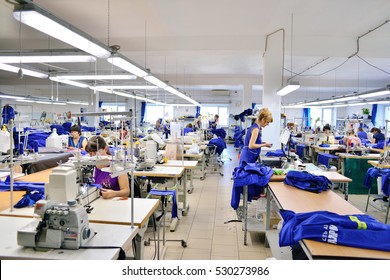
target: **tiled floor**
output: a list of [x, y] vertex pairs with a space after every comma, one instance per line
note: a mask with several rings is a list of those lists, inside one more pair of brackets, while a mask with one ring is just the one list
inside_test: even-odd
[[[203, 260], [216, 259], [221, 260], [225, 259], [232, 260], [261, 260], [272, 257], [270, 250], [264, 246], [264, 233], [248, 233], [248, 246], [243, 246], [244, 235], [242, 229], [242, 223], [223, 223], [232, 219], [237, 219], [236, 212], [231, 208], [230, 204], [232, 184], [231, 175], [233, 170], [238, 164], [237, 153], [230, 144], [224, 152], [224, 158], [231, 157], [231, 161], [227, 159], [221, 169], [225, 176], [217, 174], [208, 174], [204, 180], [194, 179], [194, 191], [187, 196], [189, 201], [190, 206], [188, 214], [180, 218], [179, 224], [175, 232], [170, 232], [168, 227], [166, 233], [166, 239], [184, 239], [187, 243], [187, 247], [183, 248], [180, 242], [167, 242], [165, 248], [164, 259], [169, 260]], [[367, 195], [350, 195], [348, 200], [364, 213], [366, 203]], [[152, 259], [155, 254], [155, 247], [153, 241], [149, 246], [145, 246], [145, 259]], [[369, 207], [368, 214], [372, 215], [381, 221], [384, 221], [385, 213], [377, 210], [373, 207]], [[252, 203], [249, 207], [249, 214], [254, 216], [256, 204]], [[148, 230], [146, 236], [153, 238], [152, 232]]]

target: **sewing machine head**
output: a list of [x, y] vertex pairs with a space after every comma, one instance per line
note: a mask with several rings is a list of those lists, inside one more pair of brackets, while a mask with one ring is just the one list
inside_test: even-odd
[[94, 235], [94, 231], [89, 227], [89, 223], [87, 213], [84, 207], [73, 201], [66, 203], [58, 203], [47, 200], [41, 200], [36, 203], [34, 213], [40, 216], [40, 220], [36, 219], [33, 222], [17, 231], [17, 243], [22, 246], [29, 247], [57, 248], [70, 249], [78, 249], [86, 244]]

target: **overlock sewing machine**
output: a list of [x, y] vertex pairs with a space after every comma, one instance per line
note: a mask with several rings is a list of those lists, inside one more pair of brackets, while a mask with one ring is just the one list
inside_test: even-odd
[[36, 220], [19, 230], [17, 234], [17, 241], [18, 245], [29, 247], [59, 248], [68, 249], [78, 249], [86, 244], [94, 235], [94, 231], [89, 227], [89, 223], [87, 213], [84, 207], [76, 203], [76, 201], [70, 201], [66, 204], [62, 203], [58, 203], [48, 200], [41, 200], [36, 203], [34, 213], [40, 216], [40, 220]]
[[79, 168], [76, 171], [74, 166], [65, 164], [54, 168], [49, 177], [49, 181], [45, 186], [46, 200], [40, 200], [35, 205], [34, 213], [40, 217], [18, 231], [17, 236], [18, 245], [29, 247], [61, 248], [66, 249], [77, 249], [87, 243], [94, 235], [94, 231], [89, 226], [88, 215], [85, 207], [92, 201], [99, 197], [99, 190], [95, 187], [86, 187], [92, 178], [92, 169], [87, 166]]

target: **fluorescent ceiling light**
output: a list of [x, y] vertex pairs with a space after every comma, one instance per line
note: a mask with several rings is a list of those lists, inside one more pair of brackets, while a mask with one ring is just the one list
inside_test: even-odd
[[90, 88], [94, 90], [115, 89], [126, 89], [139, 90], [143, 90], [143, 89], [147, 90], [158, 89], [158, 87], [157, 86], [147, 85], [107, 85], [103, 86], [91, 86]]
[[354, 106], [365, 105], [368, 103], [366, 102], [361, 102], [357, 103], [349, 103], [345, 105], [347, 106]]
[[286, 95], [300, 88], [300, 86], [299, 82], [289, 81], [288, 84], [277, 91], [277, 95], [282, 96]]
[[4, 99], [2, 98], [7, 99], [26, 99], [23, 97], [10, 95], [4, 94], [0, 94], [0, 99]]
[[347, 104], [339, 104], [337, 105], [327, 105], [319, 106], [319, 108], [333, 108], [342, 107], [346, 107], [349, 105]]
[[285, 108], [304, 108], [304, 105], [302, 104], [297, 104], [295, 105], [283, 105], [280, 107]]
[[138, 77], [134, 75], [124, 74], [119, 74], [115, 75], [107, 74], [96, 74], [98, 75], [90, 74], [83, 75], [79, 74], [81, 75], [58, 75], [54, 76], [58, 79], [73, 80], [133, 80], [137, 78]]
[[19, 99], [21, 98], [17, 99], [16, 101], [21, 102], [31, 103], [35, 103], [35, 101], [34, 100], [26, 99]]
[[349, 97], [336, 98], [335, 97], [334, 102], [343, 102], [348, 101], [355, 100], [359, 98], [358, 96], [347, 96]]
[[117, 91], [105, 89], [97, 89], [98, 91], [110, 94], [114, 94], [120, 96], [128, 98], [132, 98], [137, 100], [141, 100], [152, 103], [160, 105], [167, 105], [164, 103], [160, 102], [146, 98], [138, 96], [133, 94], [125, 93]]
[[108, 58], [111, 54], [109, 48], [105, 46], [82, 31], [50, 13], [31, 3], [21, 5], [16, 8], [13, 13], [14, 18], [19, 21], [68, 44], [100, 58]]
[[69, 80], [59, 79], [56, 77], [50, 77], [50, 80], [61, 83], [72, 85], [78, 87], [84, 88], [88, 88], [90, 86], [87, 84], [82, 83]]
[[390, 100], [386, 101], [377, 101], [367, 102], [367, 104], [390, 104]]
[[107, 59], [108, 62], [118, 67], [135, 75], [142, 78], [148, 75], [148, 73], [143, 69], [139, 66], [134, 63], [131, 62], [124, 58], [118, 56], [114, 56]]
[[11, 65], [0, 63], [0, 70], [3, 70], [11, 72], [18, 73], [20, 69], [22, 69], [23, 75], [34, 76], [32, 77], [43, 78], [47, 78], [48, 76], [47, 74], [34, 70], [30, 70], [23, 67], [24, 68], [16, 67]]
[[29, 54], [15, 55], [3, 55], [0, 51], [0, 63], [11, 63], [9, 64], [16, 63], [57, 63], [80, 62], [96, 62], [96, 58], [93, 56], [85, 54], [75, 55], [76, 54], [64, 55], [57, 55], [53, 53], [52, 55], [37, 55], [33, 53]]
[[168, 86], [164, 89], [167, 91], [183, 99], [184, 99], [197, 106], [201, 106], [202, 105], [191, 98], [185, 95], [176, 89], [171, 86]]
[[359, 98], [367, 98], [381, 96], [390, 94], [390, 90], [387, 88], [388, 89], [383, 89], [378, 91], [370, 92], [372, 93], [363, 94], [359, 95]]
[[167, 84], [161, 81], [157, 78], [153, 76], [149, 75], [150, 76], [145, 76], [144, 79], [149, 82], [155, 85], [160, 88], [165, 89], [163, 88], [167, 87]]
[[52, 102], [46, 101], [35, 101], [36, 103], [43, 104], [50, 104], [51, 106]]
[[193, 107], [198, 105], [192, 104], [167, 104], [167, 106], [171, 106], [182, 107]]
[[88, 106], [89, 104], [88, 102], [78, 101], [66, 101], [67, 104], [82, 105]]

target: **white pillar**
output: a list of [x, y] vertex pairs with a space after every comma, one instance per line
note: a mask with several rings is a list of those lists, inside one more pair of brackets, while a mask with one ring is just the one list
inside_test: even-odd
[[243, 86], [243, 94], [242, 107], [242, 111], [243, 111], [249, 108], [252, 108], [253, 97], [252, 88], [252, 84], [250, 83], [245, 83]]
[[[94, 112], [100, 112], [99, 105], [99, 91], [96, 91], [94, 95], [91, 97], [94, 98], [94, 103], [93, 108]], [[95, 127], [99, 125], [100, 119], [100, 117], [96, 116], [98, 117], [94, 117], [94, 125]]]
[[281, 115], [281, 97], [276, 94], [277, 90], [281, 87], [282, 83], [283, 61], [283, 32], [278, 32], [268, 37], [268, 42], [267, 49], [264, 56], [263, 65], [264, 72], [263, 77], [263, 95], [262, 99], [263, 107], [267, 107], [271, 112], [273, 116], [273, 122], [263, 130], [262, 141], [273, 143], [273, 149], [280, 149], [281, 145], [280, 141], [281, 121], [280, 117]]

